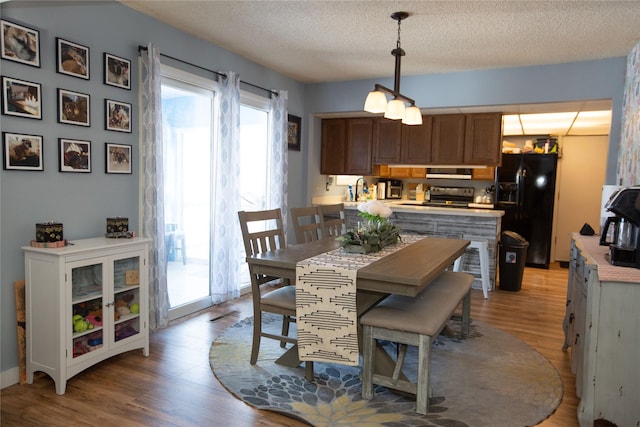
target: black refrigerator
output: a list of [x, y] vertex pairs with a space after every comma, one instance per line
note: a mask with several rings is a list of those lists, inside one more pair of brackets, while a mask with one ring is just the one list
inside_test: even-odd
[[514, 231], [526, 239], [529, 243], [525, 266], [549, 269], [555, 192], [557, 161], [557, 154], [502, 154], [502, 164], [496, 171], [496, 192], [495, 203], [496, 209], [505, 211], [502, 221], [502, 231]]

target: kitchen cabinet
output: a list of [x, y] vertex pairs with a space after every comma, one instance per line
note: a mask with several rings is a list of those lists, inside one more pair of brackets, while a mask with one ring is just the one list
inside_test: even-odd
[[465, 136], [465, 128], [466, 116], [459, 114], [453, 114], [449, 115], [440, 115], [434, 116], [433, 122], [432, 145], [431, 155], [433, 164], [438, 165], [462, 165], [463, 163]]
[[116, 239], [99, 238], [75, 240], [72, 245], [55, 249], [23, 247], [25, 262], [26, 354], [26, 379], [29, 384], [33, 383], [34, 373], [40, 370], [54, 379], [57, 394], [64, 395], [68, 379], [99, 362], [123, 352], [141, 348], [144, 356], [149, 356], [148, 309], [148, 238]]
[[501, 151], [502, 127], [502, 115], [499, 113], [489, 113], [485, 114], [472, 114], [466, 115], [464, 150], [463, 164], [468, 165], [498, 165], [500, 161]]
[[374, 165], [373, 168], [372, 175], [383, 178], [426, 178], [426, 168], [397, 167], [390, 167], [384, 163], [380, 165]]
[[398, 120], [392, 120], [381, 118], [377, 119], [374, 126], [374, 164], [428, 165], [431, 160], [431, 148], [432, 116], [423, 116], [423, 125], [404, 125]]
[[637, 367], [640, 356], [640, 318], [637, 314], [637, 304], [640, 299], [640, 269], [611, 266], [605, 259], [609, 247], [599, 245], [599, 236], [582, 236], [574, 232], [571, 237], [571, 246], [566, 311], [563, 326], [565, 333], [564, 351], [571, 347], [571, 367], [576, 376], [576, 394], [580, 399], [578, 407], [578, 417], [581, 427], [593, 426], [597, 420], [607, 420], [618, 426], [638, 425], [640, 421], [640, 408], [637, 403], [637, 397], [640, 393], [640, 371]]
[[472, 169], [472, 179], [475, 180], [489, 180], [494, 181], [495, 179], [495, 170], [496, 168], [492, 166], [493, 167], [480, 168], [476, 168]]
[[338, 119], [322, 119], [321, 161], [321, 173], [331, 175], [370, 175], [372, 170], [373, 134], [373, 118], [340, 118]]

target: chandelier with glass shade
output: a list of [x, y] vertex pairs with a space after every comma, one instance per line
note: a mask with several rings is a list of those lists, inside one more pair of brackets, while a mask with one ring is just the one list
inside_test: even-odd
[[[384, 117], [393, 120], [402, 120], [402, 123], [409, 125], [422, 125], [422, 115], [420, 110], [415, 104], [414, 100], [401, 94], [400, 89], [401, 57], [405, 56], [405, 52], [401, 47], [400, 26], [402, 21], [410, 15], [406, 12], [395, 12], [390, 17], [398, 22], [398, 35], [396, 48], [390, 52], [395, 58], [394, 90], [392, 90], [376, 83], [373, 91], [368, 93], [364, 107], [364, 111], [372, 113], [384, 113]], [[388, 103], [386, 95], [390, 95], [392, 98]]]

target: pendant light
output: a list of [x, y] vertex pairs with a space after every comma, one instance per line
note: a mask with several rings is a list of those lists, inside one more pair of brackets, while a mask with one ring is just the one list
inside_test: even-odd
[[[400, 92], [401, 57], [405, 55], [405, 51], [401, 47], [400, 27], [401, 21], [410, 15], [406, 12], [395, 12], [390, 17], [398, 22], [398, 36], [396, 48], [390, 52], [395, 58], [394, 89], [392, 90], [376, 83], [373, 91], [368, 93], [364, 106], [364, 110], [371, 113], [384, 113], [384, 117], [393, 120], [402, 120], [402, 123], [409, 125], [422, 125], [422, 115], [420, 109], [416, 106], [414, 100], [403, 95]], [[388, 102], [385, 94], [390, 94], [393, 98]], [[409, 104], [408, 108], [405, 104]]]

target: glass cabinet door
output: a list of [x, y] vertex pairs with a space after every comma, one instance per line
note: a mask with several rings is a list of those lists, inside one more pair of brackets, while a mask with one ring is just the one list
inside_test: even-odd
[[99, 262], [92, 263], [90, 259], [88, 262], [71, 264], [70, 269], [66, 274], [71, 276], [71, 309], [69, 325], [72, 331], [72, 358], [75, 359], [92, 352], [97, 351], [103, 348], [104, 331], [103, 310], [105, 296], [103, 283], [104, 279], [103, 263]]
[[116, 259], [113, 262], [114, 318], [113, 342], [119, 342], [140, 333], [140, 305], [141, 301], [140, 288], [140, 256], [135, 256]]

